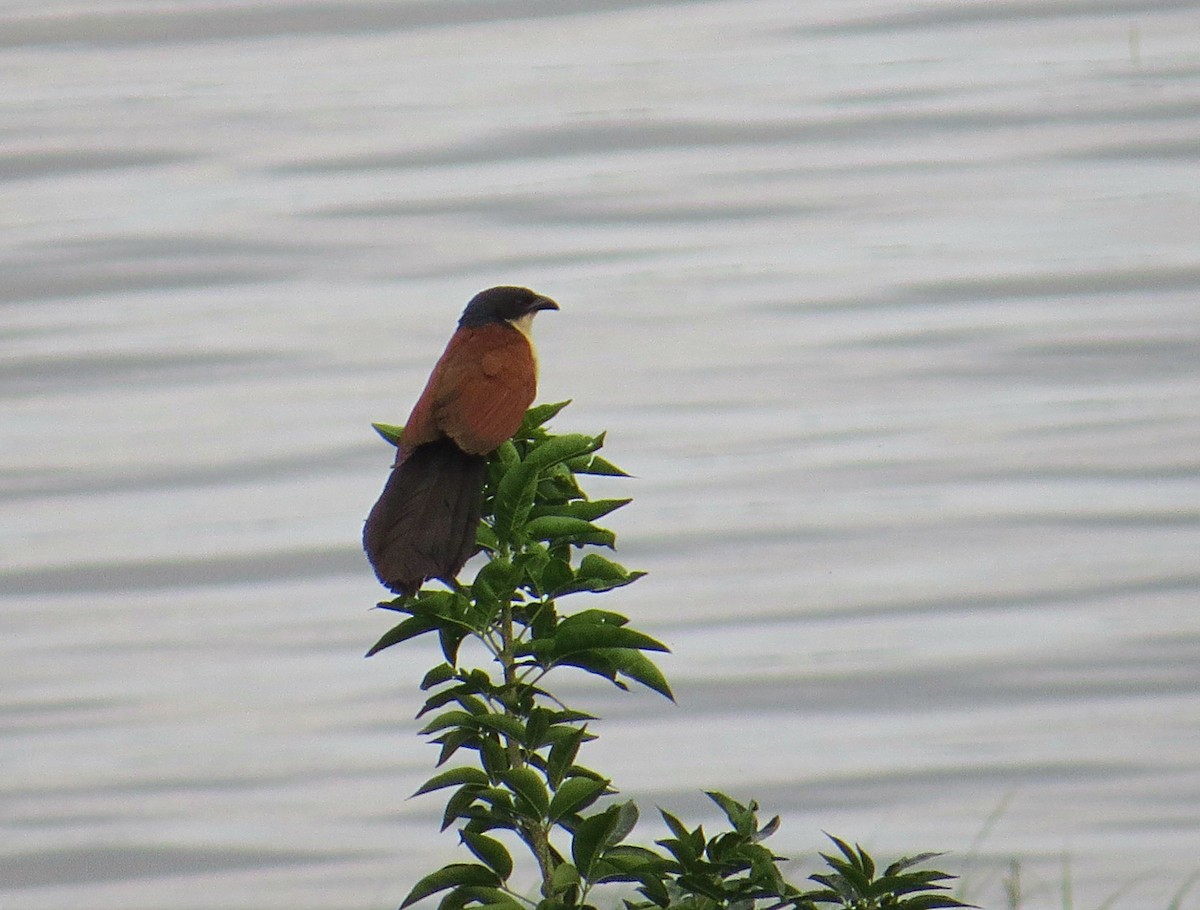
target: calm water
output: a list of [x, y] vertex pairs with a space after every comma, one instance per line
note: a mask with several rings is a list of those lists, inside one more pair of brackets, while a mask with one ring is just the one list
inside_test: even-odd
[[1161, 908], [1200, 865], [1200, 14], [1196, 2], [945, 0], [927, 2], [449, 0], [383, 3], [37, 2], [0, 8], [0, 296], [0, 906], [24, 910], [392, 907], [419, 873], [458, 857], [452, 836], [435, 837], [438, 799], [407, 800], [435, 757], [413, 734], [414, 683], [434, 657], [422, 647], [360, 658], [389, 621], [355, 541], [391, 456], [368, 422], [403, 419], [468, 296], [491, 283], [528, 283], [564, 305], [539, 321], [543, 400], [576, 399], [558, 429], [609, 432], [609, 455], [638, 478], [593, 488], [637, 499], [613, 519], [623, 560], [652, 574], [610, 601], [667, 642], [679, 706], [571, 680], [572, 698], [606, 716], [592, 759], [645, 807], [707, 813], [698, 789], [720, 787], [785, 814], [778, 850], [810, 857], [830, 829], [884, 853], [948, 849], [972, 900], [1000, 907], [1009, 861], [1020, 862], [1026, 907], [1061, 907], [1064, 876], [1079, 907]]

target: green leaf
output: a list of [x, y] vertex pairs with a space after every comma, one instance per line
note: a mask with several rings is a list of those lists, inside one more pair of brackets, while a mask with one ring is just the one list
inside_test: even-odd
[[380, 434], [383, 439], [394, 446], [398, 446], [401, 444], [404, 427], [382, 423], [371, 423], [372, 427]]
[[660, 808], [660, 814], [675, 838], [682, 840], [690, 839], [691, 833], [676, 816]]
[[467, 601], [463, 595], [455, 591], [437, 590], [427, 588], [419, 590], [415, 596], [409, 599], [407, 610], [415, 615], [434, 616], [449, 620], [460, 620], [465, 612]]
[[581, 881], [578, 870], [571, 863], [563, 862], [557, 865], [552, 874], [551, 885], [553, 893], [560, 893], [568, 888], [579, 885]]
[[527, 907], [499, 888], [480, 886], [458, 886], [447, 892], [439, 903], [437, 910], [460, 910], [469, 905], [476, 910], [528, 910]]
[[419, 719], [430, 711], [438, 709], [455, 700], [455, 691], [451, 690], [433, 693], [426, 701], [423, 706], [418, 712], [416, 716]]
[[559, 464], [541, 472], [538, 488], [538, 501], [543, 505], [563, 504], [575, 500], [579, 500], [588, 498], [581, 489], [576, 478], [565, 464]]
[[668, 908], [671, 904], [671, 896], [664, 881], [665, 876], [651, 873], [638, 877], [642, 884], [637, 890], [650, 901], [661, 908]]
[[447, 663], [443, 663], [433, 668], [426, 673], [420, 685], [421, 691], [426, 691], [436, 686], [448, 681], [454, 677], [456, 672], [454, 667]]
[[545, 589], [545, 585], [542, 581], [545, 569], [552, 561], [548, 548], [537, 542], [529, 542], [514, 559], [514, 571], [513, 588], [523, 588], [532, 593], [537, 594]]
[[554, 417], [570, 404], [571, 399], [560, 402], [538, 405], [527, 410], [517, 435], [523, 438], [527, 437], [532, 430], [541, 426]]
[[525, 725], [516, 717], [492, 713], [477, 715], [474, 719], [479, 726], [494, 730], [520, 742], [525, 738]]
[[779, 815], [776, 815], [765, 825], [755, 833], [753, 840], [758, 843], [768, 838], [778, 831], [781, 825], [781, 819]]
[[529, 750], [538, 750], [548, 743], [547, 735], [549, 731], [551, 720], [551, 712], [545, 708], [535, 707], [528, 712], [528, 719], [525, 725], [522, 742]]
[[932, 871], [926, 872], [914, 872], [906, 875], [892, 876], [885, 875], [873, 882], [868, 896], [872, 898], [881, 898], [889, 895], [899, 896], [921, 892], [940, 892], [948, 890], [947, 886], [937, 884], [938, 881], [952, 879], [954, 876]]
[[507, 468], [513, 466], [521, 460], [520, 455], [516, 447], [511, 440], [506, 440], [495, 450], [494, 454], [497, 460], [503, 467]]
[[383, 601], [376, 604], [377, 608], [384, 609], [395, 612], [408, 613], [413, 613], [412, 609], [413, 599], [406, 595], [400, 595], [389, 601]]
[[974, 907], [975, 905], [966, 904], [948, 896], [942, 895], [918, 895], [905, 899], [896, 906], [902, 910], [939, 910], [943, 908]]
[[548, 515], [576, 518], [587, 521], [594, 521], [630, 503], [633, 499], [577, 500], [565, 503], [544, 505], [536, 505], [531, 513], [532, 517], [540, 517]]
[[479, 885], [495, 887], [502, 884], [494, 871], [482, 865], [457, 863], [448, 865], [422, 878], [412, 889], [401, 905], [401, 910], [430, 895], [452, 887], [464, 885]]
[[439, 644], [444, 658], [448, 663], [457, 664], [457, 651], [467, 634], [467, 630], [457, 625], [443, 624], [438, 628]]
[[368, 651], [365, 656], [369, 657], [386, 648], [434, 630], [439, 627], [438, 618], [422, 615], [420, 616], [413, 616], [403, 621], [384, 634]]
[[436, 764], [440, 766], [446, 762], [458, 749], [469, 743], [474, 744], [478, 738], [478, 734], [473, 730], [460, 728], [452, 729], [432, 741], [441, 745], [441, 750]]
[[579, 748], [587, 735], [586, 727], [579, 727], [574, 729], [567, 735], [555, 742], [550, 751], [546, 761], [546, 771], [548, 779], [553, 786], [559, 786], [574, 761]]
[[474, 855], [496, 873], [502, 881], [507, 880], [513, 871], [513, 860], [505, 846], [499, 841], [486, 835], [464, 829], [459, 833], [463, 842]]
[[[503, 820], [512, 814], [514, 803], [512, 791], [502, 788], [494, 787], [477, 790], [474, 795], [475, 799], [491, 807], [495, 818]], [[504, 827], [513, 827], [509, 823], [501, 821]]]
[[617, 679], [617, 669], [601, 650], [586, 650], [555, 660], [555, 665], [573, 666], [607, 679], [619, 688], [628, 691], [628, 687]]
[[516, 543], [515, 536], [525, 523], [533, 504], [537, 483], [537, 471], [535, 466], [522, 462], [509, 468], [499, 482], [493, 504], [494, 518], [494, 530], [499, 543], [512, 545]]
[[645, 572], [630, 572], [624, 579], [600, 579], [579, 575], [550, 589], [550, 596], [560, 597], [579, 592], [602, 593], [631, 583], [645, 576]]
[[536, 638], [549, 636], [558, 625], [558, 617], [555, 605], [552, 601], [538, 603], [534, 605], [532, 612], [527, 618], [526, 624], [531, 635]]
[[739, 834], [748, 837], [756, 833], [756, 823], [753, 811], [724, 794], [717, 791], [705, 791], [705, 794], [723, 810], [734, 829]]
[[626, 871], [650, 868], [660, 872], [667, 870], [669, 863], [664, 857], [645, 847], [636, 845], [615, 844], [605, 851], [605, 860]]
[[478, 905], [478, 910], [528, 910], [528, 905], [522, 903], [500, 890], [493, 889], [490, 895], [484, 893], [484, 889], [475, 888], [474, 895], [481, 901]]
[[491, 553], [497, 552], [500, 548], [500, 542], [494, 530], [486, 524], [481, 523], [476, 530], [476, 540], [477, 546]]
[[585, 880], [589, 879], [596, 860], [602, 851], [617, 822], [617, 813], [615, 805], [583, 820], [575, 829], [571, 847], [572, 856], [574, 863], [580, 874]]
[[462, 710], [456, 709], [438, 715], [431, 719], [418, 733], [429, 734], [448, 727], [474, 726], [474, 715]]
[[639, 819], [639, 810], [634, 800], [629, 800], [617, 805], [617, 817], [615, 826], [608, 839], [610, 844], [618, 844], [622, 841], [633, 831]]
[[473, 784], [486, 787], [489, 783], [486, 773], [477, 768], [471, 767], [460, 767], [445, 771], [429, 779], [417, 790], [413, 793], [413, 797], [451, 786]]
[[621, 614], [615, 612], [593, 608], [584, 610], [563, 618], [563, 623], [568, 625], [583, 624], [601, 624], [615, 626], [624, 626], [628, 624], [628, 618]]
[[622, 566], [595, 553], [589, 553], [583, 557], [578, 568], [574, 573], [574, 577], [566, 583], [552, 589], [552, 596], [563, 596], [581, 591], [602, 592], [629, 584], [644, 576], [645, 572], [630, 572]]
[[[593, 880], [599, 882], [637, 882], [643, 886], [636, 889], [655, 904], [666, 907], [670, 904], [670, 895], [667, 889], [668, 882], [678, 898], [680, 892], [674, 885], [673, 862], [647, 849], [633, 846], [617, 845], [607, 849], [602, 857], [603, 875], [594, 874]], [[697, 907], [689, 902], [680, 902], [679, 907]], [[626, 910], [634, 910], [635, 905], [625, 901]], [[796, 910], [814, 910], [814, 908], [800, 907]]]
[[531, 540], [556, 541], [564, 541], [580, 545], [587, 544], [612, 547], [615, 541], [615, 535], [610, 531], [596, 526], [590, 522], [582, 519], [555, 515], [546, 515], [539, 518], [529, 520], [525, 527], [525, 532]]
[[504, 772], [499, 775], [500, 780], [511, 790], [518, 795], [539, 818], [544, 818], [548, 810], [550, 799], [549, 794], [540, 776], [529, 767], [520, 767]]
[[654, 663], [645, 655], [638, 651], [623, 648], [619, 649], [597, 649], [591, 652], [606, 659], [611, 666], [621, 674], [674, 701], [673, 694], [665, 677]]
[[[860, 862], [858, 853], [853, 849], [843, 840], [826, 832], [823, 833], [836, 845], [839, 850], [854, 868], [860, 869]], [[827, 861], [830, 859], [826, 857]]]
[[597, 455], [586, 455], [568, 461], [567, 465], [573, 473], [578, 474], [625, 477], [631, 476], [621, 469]]
[[[580, 721], [593, 721], [599, 719], [594, 715], [584, 712], [571, 709], [565, 709], [552, 712], [552, 724], [560, 727], [564, 725], [576, 723]], [[558, 735], [566, 735], [567, 730], [559, 730]], [[590, 740], [596, 737], [589, 737]]]
[[473, 900], [472, 889], [468, 887], [461, 886], [450, 889], [446, 892], [438, 904], [437, 910], [463, 910], [464, 907]]
[[846, 882], [839, 875], [830, 875], [815, 873], [807, 877], [812, 881], [825, 885], [826, 890], [809, 892], [807, 896], [813, 901], [834, 903], [841, 899], [845, 904], [855, 900], [854, 894], [850, 891]]
[[609, 784], [607, 780], [597, 780], [590, 778], [577, 776], [566, 779], [558, 788], [550, 802], [547, 813], [547, 819], [553, 823], [569, 815], [576, 814], [590, 805], [603, 794]]
[[870, 880], [858, 867], [856, 862], [849, 862], [839, 859], [828, 854], [819, 854], [826, 863], [837, 872], [838, 876], [856, 899], [861, 899], [865, 897], [870, 887]]
[[574, 583], [575, 573], [568, 560], [559, 558], [551, 558], [541, 569], [537, 576], [531, 579], [536, 590], [552, 597], [558, 596], [558, 592], [568, 588]]
[[565, 434], [550, 437], [535, 444], [525, 456], [524, 462], [540, 471], [591, 453], [603, 445], [603, 435], [596, 437], [580, 434]]
[[602, 648], [636, 649], [663, 652], [668, 650], [665, 645], [645, 634], [629, 628], [597, 623], [572, 623], [562, 622], [552, 638], [554, 656], [564, 656], [580, 651]]
[[478, 718], [489, 714], [490, 710], [486, 702], [482, 699], [470, 694], [465, 691], [465, 687], [460, 687], [455, 691], [451, 691], [452, 699], [456, 701], [466, 710]]
[[467, 814], [480, 794], [487, 791], [472, 784], [465, 784], [456, 791], [448, 798], [443, 814], [440, 830], [444, 831], [465, 814]]
[[510, 770], [511, 764], [508, 750], [501, 744], [498, 736], [489, 734], [479, 737], [478, 748], [480, 761], [484, 769], [492, 779], [500, 779], [500, 775]]
[[477, 573], [471, 587], [476, 597], [483, 597], [496, 602], [505, 603], [510, 601], [517, 582], [517, 574], [513, 566], [508, 560], [498, 557], [493, 557]]
[[875, 864], [873, 860], [859, 844], [854, 844], [859, 858], [859, 868], [862, 869], [864, 875], [869, 879], [873, 878], [875, 873]]
[[723, 906], [728, 903], [727, 896], [720, 886], [710, 881], [704, 877], [692, 874], [682, 874], [678, 880], [678, 884], [687, 891], [703, 896], [714, 902], [719, 906]]
[[944, 855], [942, 852], [925, 852], [909, 857], [902, 857], [887, 867], [884, 873], [885, 876], [892, 876], [912, 867]]
[[705, 848], [705, 853], [711, 863], [720, 864], [734, 862], [747, 859], [747, 838], [733, 831], [729, 831], [716, 836], [709, 841]]

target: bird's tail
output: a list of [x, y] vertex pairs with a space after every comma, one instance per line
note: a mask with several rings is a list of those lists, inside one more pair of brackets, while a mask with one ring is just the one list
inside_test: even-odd
[[486, 457], [463, 452], [452, 440], [446, 438], [415, 448], [391, 474], [364, 527], [363, 544], [369, 560], [382, 584], [399, 594], [414, 593], [429, 578], [451, 581], [476, 549], [476, 534], [481, 514], [482, 490], [487, 468]]

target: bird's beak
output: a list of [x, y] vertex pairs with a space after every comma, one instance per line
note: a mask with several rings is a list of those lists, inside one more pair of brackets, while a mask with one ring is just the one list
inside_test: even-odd
[[538, 311], [545, 310], [559, 310], [560, 308], [556, 301], [550, 298], [539, 295], [530, 303], [526, 311], [529, 315]]

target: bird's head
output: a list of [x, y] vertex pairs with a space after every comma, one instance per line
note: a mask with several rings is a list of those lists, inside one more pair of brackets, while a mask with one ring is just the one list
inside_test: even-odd
[[488, 324], [507, 322], [515, 325], [525, 331], [534, 315], [540, 310], [558, 310], [560, 306], [553, 300], [522, 287], [498, 286], [479, 292], [467, 305], [458, 324], [460, 328], [477, 328]]

